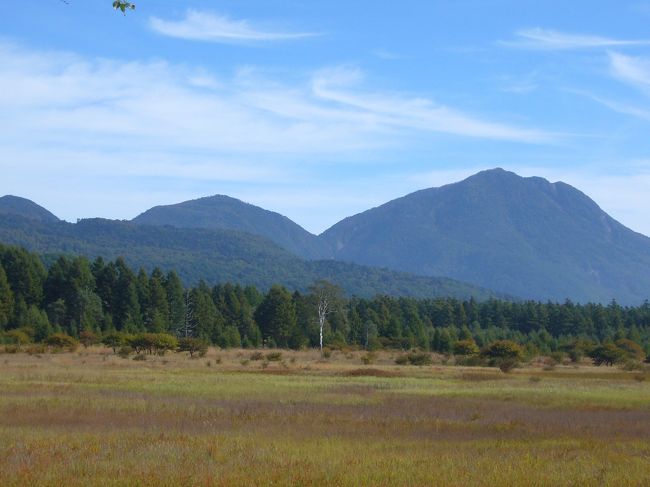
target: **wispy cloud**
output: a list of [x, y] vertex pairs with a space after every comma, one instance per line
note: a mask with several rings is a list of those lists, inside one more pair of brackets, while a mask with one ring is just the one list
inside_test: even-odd
[[268, 30], [251, 24], [248, 20], [235, 20], [223, 15], [190, 9], [185, 13], [185, 17], [179, 20], [166, 20], [156, 17], [151, 17], [149, 21], [151, 28], [155, 31], [166, 36], [190, 40], [223, 43], [251, 43], [269, 41], [281, 41], [298, 39], [318, 35], [314, 33], [300, 32], [288, 32]]
[[335, 69], [321, 72], [314, 77], [313, 90], [318, 97], [372, 116], [377, 124], [391, 127], [491, 139], [538, 143], [550, 141], [555, 138], [552, 134], [538, 130], [522, 128], [501, 123], [484, 120], [467, 114], [455, 109], [424, 98], [408, 97], [400, 94], [360, 92], [349, 88], [357, 81], [359, 74], [354, 71]]
[[516, 32], [517, 39], [512, 41], [501, 41], [500, 44], [509, 47], [525, 49], [548, 50], [567, 50], [622, 47], [629, 46], [637, 46], [650, 45], [650, 39], [623, 40], [592, 35], [572, 34], [559, 32], [554, 30], [536, 28], [531, 29], [523, 29]]
[[[348, 66], [301, 74], [289, 82], [250, 68], [227, 74], [167, 63], [96, 59], [67, 53], [35, 50], [0, 42], [0, 193], [48, 195], [48, 199], [37, 198], [65, 218], [108, 213], [104, 206], [119, 185], [124, 196], [114, 204], [112, 216], [127, 217], [146, 200], [155, 204], [163, 193], [198, 196], [218, 192], [246, 194], [229, 188], [275, 186], [281, 194], [289, 187], [304, 187], [325, 171], [322, 167], [376, 159], [377, 151], [400, 151], [413, 147], [413, 142], [450, 134], [458, 137], [536, 143], [552, 139], [546, 132], [490, 120], [425, 98], [370, 89], [361, 69]], [[72, 188], [88, 188], [86, 201], [62, 206]], [[142, 191], [153, 196], [144, 199]]]
[[576, 91], [571, 92], [585, 96], [598, 103], [616, 112], [636, 117], [650, 122], [650, 111], [640, 107], [637, 105], [633, 105], [628, 103], [624, 103], [606, 98], [589, 93]]
[[613, 76], [618, 79], [646, 91], [650, 88], [650, 58], [630, 56], [610, 51], [609, 55], [610, 65], [610, 69]]

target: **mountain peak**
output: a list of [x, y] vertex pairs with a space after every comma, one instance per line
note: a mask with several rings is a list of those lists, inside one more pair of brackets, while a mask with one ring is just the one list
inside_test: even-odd
[[267, 238], [287, 250], [305, 258], [317, 258], [327, 255], [327, 245], [288, 218], [276, 212], [272, 212], [229, 196], [217, 194], [171, 205], [157, 206], [148, 210], [134, 218], [133, 222], [137, 224], [162, 226], [167, 225], [183, 228], [195, 228], [237, 230]]
[[6, 195], [1, 197], [0, 198], [0, 214], [7, 214], [20, 216], [34, 220], [51, 223], [59, 221], [59, 218], [44, 208], [30, 200], [25, 198], [12, 195]]
[[540, 177], [522, 177], [501, 167], [477, 173], [460, 182], [415, 192], [339, 222], [321, 235], [336, 251], [335, 258], [366, 265], [384, 266], [396, 270], [429, 275], [443, 275], [525, 298], [608, 302], [612, 298], [629, 303], [637, 303], [648, 297], [650, 266], [650, 239], [632, 231], [611, 218], [591, 199], [574, 187], [563, 183], [552, 183]]

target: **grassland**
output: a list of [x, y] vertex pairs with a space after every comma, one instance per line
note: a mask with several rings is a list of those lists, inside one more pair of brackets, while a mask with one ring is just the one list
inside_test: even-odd
[[73, 353], [33, 355], [0, 354], [0, 485], [73, 485], [452, 485], [650, 485], [650, 380], [641, 373], [581, 365], [546, 370], [531, 366], [506, 375], [497, 370], [440, 366], [415, 367], [394, 365], [391, 353], [380, 354], [375, 363], [363, 366], [360, 353], [336, 353], [325, 361], [314, 352], [283, 352], [281, 361], [250, 360], [251, 351], [210, 351], [207, 357], [192, 359], [180, 353], [141, 361], [119, 358], [106, 349], [94, 348]]

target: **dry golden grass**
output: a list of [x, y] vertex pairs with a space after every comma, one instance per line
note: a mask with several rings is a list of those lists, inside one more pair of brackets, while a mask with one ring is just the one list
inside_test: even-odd
[[298, 352], [282, 351], [282, 361], [250, 360], [250, 350], [211, 350], [205, 358], [193, 359], [177, 354], [137, 361], [116, 357], [105, 349], [94, 348], [80, 353], [33, 356], [22, 354], [0, 355], [0, 484], [5, 485], [382, 485], [650, 485], [650, 382], [635, 380], [636, 373], [582, 366], [543, 371], [540, 367], [519, 370], [507, 375], [493, 369], [436, 366], [416, 367], [394, 365], [395, 353], [379, 353], [372, 365], [362, 365], [361, 352], [336, 352], [326, 361], [315, 351]]

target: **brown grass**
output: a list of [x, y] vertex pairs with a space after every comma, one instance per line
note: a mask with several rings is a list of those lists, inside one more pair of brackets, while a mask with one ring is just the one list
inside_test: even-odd
[[[390, 365], [390, 353], [379, 353], [374, 367], [359, 367], [360, 358], [336, 352], [325, 362], [314, 352], [283, 352], [284, 363], [272, 363], [262, 370], [259, 362], [244, 367], [239, 362], [251, 352], [210, 350], [207, 359], [195, 360], [175, 354], [140, 362], [118, 358], [100, 348], [78, 353], [34, 356], [19, 353], [0, 357], [0, 484], [11, 486], [34, 485], [448, 485], [642, 485], [650, 478], [650, 383], [633, 380], [636, 374], [592, 368], [522, 369], [508, 375], [488, 369], [449, 367], [401, 367]], [[531, 384], [530, 377], [542, 377], [543, 381]]]

